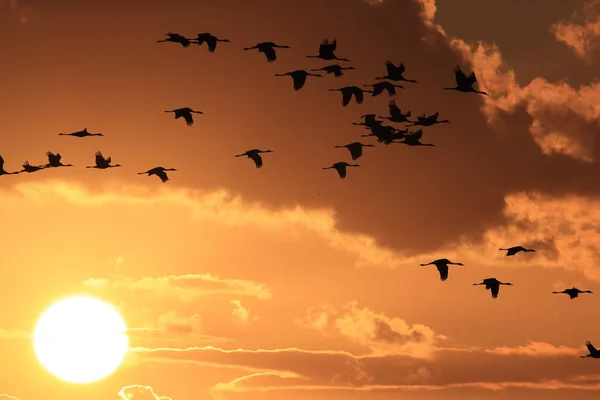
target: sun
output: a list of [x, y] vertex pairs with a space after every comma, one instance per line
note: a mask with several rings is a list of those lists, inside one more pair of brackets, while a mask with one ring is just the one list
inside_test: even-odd
[[34, 347], [36, 355], [43, 366], [52, 374], [66, 381], [73, 383], [88, 383], [99, 380], [113, 373], [121, 365], [128, 348], [128, 338], [126, 334], [126, 326], [122, 318], [114, 308], [100, 300], [89, 297], [70, 297], [56, 303], [47, 309], [40, 319], [34, 331]]

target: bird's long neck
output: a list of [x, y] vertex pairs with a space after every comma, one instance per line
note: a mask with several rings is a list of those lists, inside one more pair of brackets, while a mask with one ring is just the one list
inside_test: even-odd
[[417, 82], [416, 80], [406, 79], [402, 79], [407, 82], [417, 83]]

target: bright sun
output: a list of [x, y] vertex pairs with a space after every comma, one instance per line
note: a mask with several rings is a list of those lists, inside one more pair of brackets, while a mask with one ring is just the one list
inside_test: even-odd
[[51, 306], [41, 317], [35, 329], [34, 336], [34, 347], [38, 358], [47, 370], [56, 376], [66, 381], [74, 383], [87, 383], [99, 380], [111, 374], [122, 362], [128, 348], [128, 338], [126, 334], [126, 325], [116, 310], [102, 301], [88, 297], [71, 297], [58, 302]]

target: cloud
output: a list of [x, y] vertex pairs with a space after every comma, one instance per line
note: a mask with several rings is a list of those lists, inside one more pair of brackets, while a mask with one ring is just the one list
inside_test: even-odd
[[494, 349], [484, 349], [485, 352], [503, 355], [512, 355], [516, 354], [520, 355], [539, 356], [548, 356], [569, 355], [573, 356], [581, 353], [581, 349], [576, 349], [566, 346], [555, 346], [551, 344], [538, 342], [531, 342], [526, 346], [522, 346], [513, 348], [507, 347], [498, 347]]
[[256, 321], [259, 317], [255, 315], [251, 315], [249, 310], [242, 305], [240, 300], [231, 300], [230, 302], [234, 307], [232, 314], [234, 321], [242, 324], [246, 324], [250, 321]]
[[135, 385], [130, 385], [122, 388], [118, 393], [119, 398], [123, 400], [174, 400], [170, 397], [157, 395], [151, 386]]
[[436, 347], [436, 343], [445, 337], [436, 333], [429, 327], [418, 324], [411, 325], [402, 319], [395, 317], [391, 318], [373, 311], [367, 308], [359, 308], [356, 302], [349, 302], [340, 311], [329, 305], [309, 308], [306, 318], [296, 321], [300, 325], [321, 331], [324, 335], [336, 335], [347, 339], [354, 343], [364, 347], [374, 356], [389, 355], [407, 355], [415, 357], [430, 358]]
[[6, 394], [0, 394], [0, 398], [5, 398], [15, 400], [20, 400], [20, 399], [14, 396], [13, 396]]
[[552, 25], [551, 30], [557, 40], [568, 46], [581, 58], [589, 61], [592, 54], [597, 48], [600, 35], [600, 16], [597, 9], [600, 5], [600, 1], [594, 0], [585, 3], [583, 9], [584, 19], [583, 23], [577, 23], [578, 12], [576, 10], [569, 21], [563, 21]]

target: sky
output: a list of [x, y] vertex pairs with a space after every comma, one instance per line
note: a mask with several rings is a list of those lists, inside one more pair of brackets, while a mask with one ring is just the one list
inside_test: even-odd
[[[597, 80], [600, 37], [600, 2], [528, 0], [326, 0], [78, 1], [0, 0], [1, 91], [0, 150], [7, 171], [18, 170], [23, 162], [46, 163], [46, 151], [59, 152], [71, 167], [0, 177], [1, 264], [0, 295], [0, 399], [181, 400], [297, 400], [415, 400], [534, 400], [593, 399], [600, 388], [600, 360], [582, 359], [587, 339], [600, 345], [597, 295], [582, 295], [574, 300], [551, 293], [573, 286], [600, 292], [600, 187], [599, 148], [600, 86]], [[34, 355], [31, 334], [42, 312], [57, 299], [80, 294], [95, 296], [117, 307], [129, 327], [130, 348], [121, 367], [107, 379], [85, 385], [65, 383], [47, 372]], [[337, 161], [350, 161], [347, 150], [333, 147], [358, 140], [374, 144], [355, 123], [366, 113], [387, 114], [388, 95], [367, 96], [363, 104], [340, 105], [341, 95], [326, 89], [371, 83], [385, 72], [385, 60], [406, 64], [405, 77], [419, 81], [399, 89], [394, 101], [414, 115], [438, 113], [451, 123], [425, 128], [423, 141], [436, 147], [382, 146], [367, 149], [344, 181], [326, 167]], [[330, 64], [310, 58], [324, 38], [337, 39], [336, 54], [357, 68], [338, 78], [311, 79], [296, 93], [290, 78], [273, 74]], [[171, 31], [190, 37], [205, 31], [232, 42], [219, 44], [213, 55], [204, 47], [155, 42]], [[491, 96], [441, 90], [454, 85], [454, 66], [477, 73], [479, 87]], [[241, 50], [264, 40], [287, 46], [270, 65], [261, 54]], [[439, 257], [461, 262], [443, 283], [434, 267], [418, 267]], [[180, 107], [203, 111], [191, 128], [162, 111]], [[261, 169], [235, 155], [254, 148], [271, 149]], [[490, 276], [510, 283], [495, 300], [477, 283]], [[123, 167], [105, 170], [86, 169], [98, 150]], [[157, 166], [176, 168], [168, 183], [136, 173]], [[519, 244], [538, 251], [507, 257], [497, 249]], [[57, 135], [84, 129], [106, 135], [81, 139]]]

